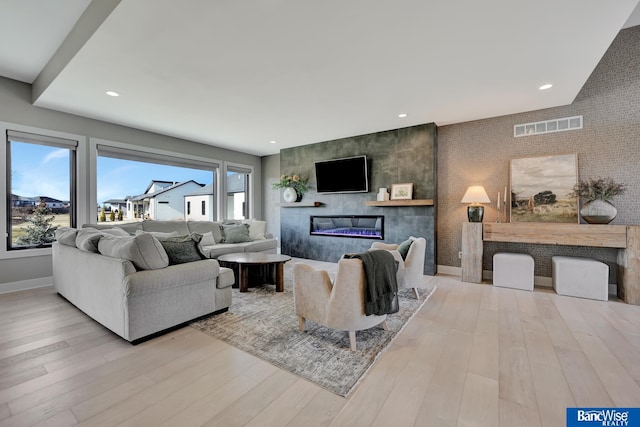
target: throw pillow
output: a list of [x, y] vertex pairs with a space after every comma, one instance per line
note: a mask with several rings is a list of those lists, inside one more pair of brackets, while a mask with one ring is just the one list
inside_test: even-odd
[[[203, 236], [207, 233], [211, 232], [215, 242], [222, 242], [222, 236], [220, 227], [221, 223], [217, 222], [205, 221], [189, 221], [187, 222], [189, 233], [197, 233], [203, 235]], [[216, 243], [206, 242], [211, 245]]]
[[57, 241], [62, 244], [74, 247], [76, 247], [76, 239], [78, 231], [77, 229], [66, 227], [58, 228], [55, 233]]
[[76, 247], [82, 250], [90, 252], [98, 253], [98, 241], [104, 236], [101, 232], [95, 229], [89, 228], [82, 228], [84, 229], [78, 230], [75, 243]]
[[114, 236], [108, 235], [99, 240], [98, 247], [99, 251], [102, 255], [124, 259], [131, 261], [138, 270], [153, 270], [167, 267], [169, 264], [169, 259], [165, 250], [158, 240], [152, 234], [143, 234], [134, 236]]
[[398, 245], [397, 251], [399, 252], [402, 257], [403, 260], [405, 260], [411, 245], [414, 241], [411, 239], [407, 239], [409, 240], [404, 241]]
[[249, 225], [249, 236], [251, 240], [255, 240], [264, 239], [264, 235], [266, 232], [266, 222], [264, 221], [253, 220], [249, 220], [244, 223]]
[[235, 243], [250, 242], [251, 240], [249, 233], [249, 226], [246, 224], [233, 224], [231, 225], [222, 225], [221, 228], [224, 240], [223, 239], [223, 243]]
[[215, 239], [212, 230], [208, 232], [203, 234], [200, 243], [201, 246], [211, 246], [216, 244], [216, 240]]
[[170, 265], [181, 264], [201, 260], [207, 258], [201, 253], [199, 243], [202, 239], [202, 235], [193, 232], [190, 236], [166, 237], [159, 237], [158, 239], [168, 255]]

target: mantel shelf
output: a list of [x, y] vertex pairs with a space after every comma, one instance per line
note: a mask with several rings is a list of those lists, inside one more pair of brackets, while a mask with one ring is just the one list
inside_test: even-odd
[[433, 199], [413, 199], [409, 200], [400, 200], [378, 201], [367, 201], [365, 206], [391, 207], [412, 206], [433, 206], [434, 204]]
[[279, 207], [288, 208], [294, 208], [313, 207], [318, 207], [322, 206], [322, 203], [317, 201], [313, 201], [311, 202], [283, 202], [278, 204]]

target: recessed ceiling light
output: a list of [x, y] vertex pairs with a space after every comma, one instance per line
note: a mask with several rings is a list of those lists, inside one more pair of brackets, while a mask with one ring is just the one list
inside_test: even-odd
[[276, 144], [278, 142], [274, 140], [270, 140], [272, 141], [268, 141], [272, 144]]
[[553, 85], [549, 83], [545, 84], [544, 84], [538, 88], [540, 89], [538, 90], [545, 90], [550, 89]]
[[114, 91], [107, 91], [106, 94], [113, 97], [118, 97], [119, 95], [120, 94]]
[[403, 118], [407, 117], [407, 114], [405, 113], [402, 113], [398, 114], [398, 116], [399, 118]]

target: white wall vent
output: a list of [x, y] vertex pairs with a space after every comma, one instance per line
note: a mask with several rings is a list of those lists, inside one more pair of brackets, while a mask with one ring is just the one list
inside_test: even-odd
[[578, 116], [568, 117], [544, 121], [514, 125], [514, 137], [520, 137], [536, 135], [557, 132], [581, 129], [583, 128], [583, 115]]

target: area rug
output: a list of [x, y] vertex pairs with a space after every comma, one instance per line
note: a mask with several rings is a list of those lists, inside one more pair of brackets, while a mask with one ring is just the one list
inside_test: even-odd
[[387, 317], [388, 331], [376, 327], [356, 333], [357, 351], [350, 352], [348, 333], [327, 328], [307, 320], [307, 330], [303, 333], [298, 330], [298, 320], [294, 310], [292, 289], [293, 265], [299, 262], [311, 264], [315, 267], [325, 269], [334, 276], [337, 264], [295, 259], [285, 264], [285, 288], [283, 293], [276, 293], [273, 285], [251, 288], [243, 294], [234, 289], [232, 303], [228, 312], [195, 322], [190, 326], [252, 354], [341, 396], [347, 396], [380, 355], [432, 294], [436, 287], [421, 290], [420, 300], [416, 300], [411, 289], [400, 289], [400, 311]]

